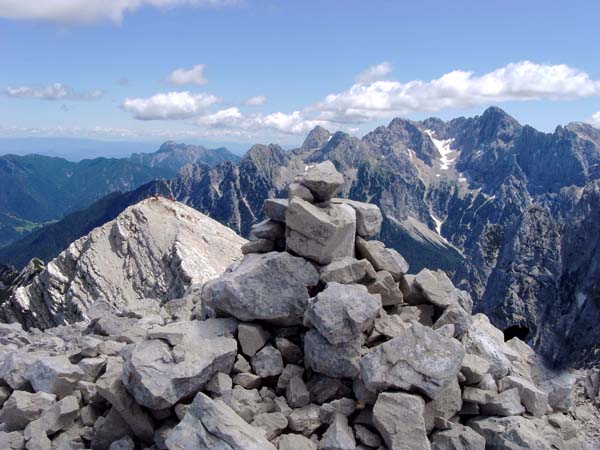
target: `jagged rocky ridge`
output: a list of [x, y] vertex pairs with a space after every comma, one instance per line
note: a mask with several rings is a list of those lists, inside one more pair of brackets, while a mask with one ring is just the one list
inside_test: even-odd
[[[310, 164], [331, 160], [346, 179], [340, 196], [378, 204], [384, 217], [379, 240], [401, 252], [415, 270], [425, 267], [445, 269], [457, 286], [468, 291], [474, 299], [475, 311], [488, 314], [493, 323], [509, 334], [521, 336], [556, 366], [590, 366], [600, 362], [600, 336], [593, 324], [600, 320], [600, 290], [593, 284], [597, 246], [585, 244], [595, 240], [594, 227], [598, 214], [597, 185], [600, 174], [600, 132], [589, 125], [575, 123], [558, 127], [554, 133], [544, 133], [523, 125], [498, 108], [489, 108], [480, 116], [443, 121], [434, 118], [418, 122], [396, 119], [359, 139], [340, 132], [333, 134], [317, 126], [298, 149], [287, 152], [276, 145], [255, 145], [238, 165], [227, 162], [212, 168], [200, 165], [187, 166], [174, 180], [151, 183], [127, 198], [121, 196], [114, 202], [123, 205], [156, 192], [179, 199], [248, 237], [253, 223], [264, 218], [261, 207], [265, 199], [285, 195], [286, 186]], [[24, 265], [44, 242], [57, 242], [50, 228], [32, 240], [0, 253], [0, 261], [10, 262], [11, 255]], [[76, 219], [64, 222], [62, 229], [78, 229]], [[79, 228], [79, 236], [89, 232], [93, 223]], [[72, 239], [62, 240], [63, 249]], [[86, 213], [96, 218], [95, 209]], [[566, 341], [564, 336], [579, 336]]]
[[182, 297], [186, 291], [215, 277], [231, 263], [241, 257], [240, 246], [246, 241], [234, 232], [183, 204], [160, 197], [153, 197], [128, 208], [115, 219], [94, 230], [88, 235], [77, 240], [45, 267], [35, 260], [23, 273], [30, 274], [21, 282], [16, 283], [7, 299], [0, 306], [0, 314], [5, 322], [18, 322], [27, 328], [35, 327], [42, 329], [86, 319], [89, 305], [96, 300], [105, 300], [116, 307], [122, 307], [148, 297], [163, 301]]
[[[505, 342], [503, 334], [482, 314], [471, 315], [470, 295], [455, 288], [443, 272], [424, 269], [412, 276], [402, 255], [370, 237], [377, 234], [383, 218], [376, 206], [333, 198], [343, 181], [330, 162], [312, 167], [290, 189], [290, 199], [268, 200], [264, 207], [269, 219], [252, 227], [252, 240], [243, 246], [244, 259], [207, 284], [197, 294], [163, 303], [149, 299], [116, 308], [106, 299], [95, 302], [86, 312], [89, 321], [26, 334], [18, 325], [0, 325], [2, 352], [0, 363], [1, 448], [19, 449], [200, 450], [204, 449], [329, 450], [526, 449], [591, 449], [597, 436], [598, 411], [573, 404], [573, 381], [567, 376], [551, 378], [531, 349], [517, 337]], [[584, 386], [595, 398], [598, 394], [598, 376], [593, 372]], [[582, 425], [596, 426], [596, 434], [584, 435]]]

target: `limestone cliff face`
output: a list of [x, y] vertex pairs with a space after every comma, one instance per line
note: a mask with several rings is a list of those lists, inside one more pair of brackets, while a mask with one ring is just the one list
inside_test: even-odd
[[44, 328], [86, 319], [86, 310], [93, 301], [101, 299], [122, 307], [145, 298], [151, 298], [163, 301], [181, 297], [189, 286], [203, 283], [219, 275], [229, 265], [241, 257], [241, 248], [245, 240], [226, 227], [183, 204], [163, 198], [150, 198], [127, 209], [114, 220], [94, 230], [88, 235], [74, 242], [56, 258], [28, 285], [17, 288], [7, 302], [2, 305], [2, 314], [7, 321], [19, 321], [27, 327]]

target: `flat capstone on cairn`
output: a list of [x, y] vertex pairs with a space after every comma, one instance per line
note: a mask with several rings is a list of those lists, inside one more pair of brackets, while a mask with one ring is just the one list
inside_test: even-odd
[[309, 167], [289, 188], [289, 199], [268, 199], [263, 208], [268, 218], [252, 227], [252, 239], [243, 248], [244, 260], [185, 297], [162, 304], [149, 299], [118, 311], [107, 302], [97, 301], [87, 313], [92, 322], [27, 333], [17, 325], [0, 325], [0, 449], [59, 450], [91, 449], [96, 450], [424, 450], [585, 449], [577, 423], [572, 418], [571, 386], [542, 384], [543, 369], [532, 350], [516, 337], [507, 341], [483, 314], [472, 315], [471, 297], [454, 287], [444, 272], [427, 270], [411, 275], [405, 258], [372, 237], [379, 235], [383, 216], [376, 205], [336, 198], [345, 180], [330, 161]]

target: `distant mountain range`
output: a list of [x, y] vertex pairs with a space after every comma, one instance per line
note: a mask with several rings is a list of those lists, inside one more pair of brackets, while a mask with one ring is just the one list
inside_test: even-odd
[[127, 206], [153, 194], [173, 197], [197, 209], [248, 237], [250, 225], [261, 218], [261, 207], [265, 198], [285, 195], [287, 184], [310, 164], [330, 159], [346, 178], [343, 196], [380, 205], [385, 218], [380, 239], [406, 256], [414, 273], [423, 267], [442, 268], [452, 275], [454, 283], [473, 294], [477, 310], [486, 312], [506, 334], [522, 336], [556, 364], [582, 365], [600, 360], [600, 332], [597, 328], [600, 312], [600, 131], [586, 124], [576, 123], [557, 127], [553, 133], [543, 133], [520, 123], [499, 108], [491, 107], [480, 116], [443, 121], [434, 118], [416, 122], [398, 118], [358, 139], [342, 132], [332, 134], [319, 126], [310, 132], [302, 146], [289, 152], [276, 145], [254, 145], [239, 162], [225, 161], [211, 167], [204, 164], [185, 165], [175, 177], [150, 182], [129, 193], [113, 194], [82, 211], [36, 231], [23, 240], [0, 250], [0, 262], [23, 266], [33, 255], [49, 260], [73, 240], [120, 213]]
[[205, 163], [212, 166], [226, 160], [239, 161], [239, 157], [224, 148], [208, 149], [204, 147], [179, 144], [170, 141], [165, 143], [154, 153], [139, 153], [126, 158], [104, 158], [86, 159], [79, 162], [73, 162], [62, 158], [37, 155], [6, 155], [0, 157], [0, 246], [5, 246], [45, 224], [62, 219], [65, 214], [83, 209], [109, 193], [130, 191], [150, 181], [161, 178], [170, 178], [176, 175], [179, 169], [188, 163]]

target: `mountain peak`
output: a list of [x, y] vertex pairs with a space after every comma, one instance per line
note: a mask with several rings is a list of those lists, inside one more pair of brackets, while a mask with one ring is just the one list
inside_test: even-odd
[[319, 125], [318, 125], [310, 131], [301, 147], [302, 150], [309, 150], [313, 149], [320, 148], [328, 142], [332, 135], [328, 130]]
[[[145, 298], [152, 298], [164, 301], [181, 297], [190, 285], [205, 282], [219, 275], [233, 261], [241, 259], [241, 247], [246, 241], [233, 231], [187, 205], [161, 197], [151, 197], [127, 208], [114, 219], [72, 243], [66, 250], [48, 264], [41, 274], [29, 285], [16, 290], [11, 299], [3, 304], [0, 315], [9, 321], [18, 320], [27, 327], [47, 328], [69, 322], [84, 320], [90, 300], [100, 298], [115, 306], [133, 304]], [[49, 305], [46, 299], [54, 299]]]

